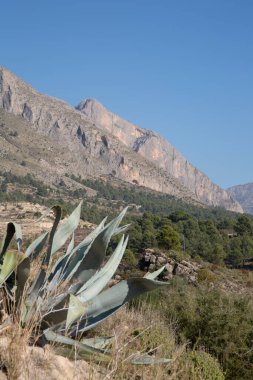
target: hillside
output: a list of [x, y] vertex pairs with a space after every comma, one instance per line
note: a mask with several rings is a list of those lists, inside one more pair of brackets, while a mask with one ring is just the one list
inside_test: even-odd
[[167, 141], [158, 134], [152, 131], [141, 128], [123, 119], [117, 115], [109, 111], [101, 104], [97, 101], [92, 99], [88, 99], [81, 102], [76, 108], [79, 110], [103, 130], [110, 133], [119, 139], [123, 143], [146, 160], [153, 163], [159, 170], [161, 169], [178, 180], [184, 186], [194, 194], [198, 200], [208, 205], [219, 206], [230, 209], [238, 212], [241, 208], [231, 204], [231, 199], [227, 193], [218, 186], [213, 183], [206, 175], [196, 168], [178, 151]]
[[[165, 265], [166, 270], [158, 280], [169, 281], [166, 287], [140, 299], [126, 307], [90, 332], [85, 338], [114, 337], [110, 352], [112, 358], [109, 364], [101, 362], [94, 369], [95, 357], [91, 359], [91, 368], [84, 362], [78, 347], [73, 355], [64, 347], [54, 344], [51, 349], [48, 345], [43, 349], [32, 346], [17, 324], [12, 324], [7, 331], [4, 324], [6, 316], [0, 304], [0, 346], [5, 349], [0, 352], [0, 375], [4, 380], [15, 378], [21, 380], [33, 376], [37, 379], [61, 379], [84, 378], [89, 370], [89, 379], [116, 378], [128, 379], [137, 378], [145, 379], [212, 380], [237, 380], [238, 370], [242, 379], [251, 379], [253, 374], [251, 348], [253, 307], [252, 300], [253, 279], [251, 271], [225, 268], [217, 264], [218, 250], [214, 252], [214, 265], [200, 259], [199, 254], [204, 246], [212, 248], [212, 243], [216, 246], [224, 240], [225, 246], [237, 241], [239, 237], [253, 240], [253, 220], [245, 216], [232, 215], [235, 219], [230, 221], [238, 235], [228, 239], [224, 230], [224, 226], [228, 219], [213, 222], [209, 220], [201, 221], [181, 212], [175, 212], [168, 216], [153, 216], [147, 213], [137, 219], [130, 214], [133, 227], [130, 231], [129, 247], [124, 256], [118, 272], [112, 281], [111, 286], [122, 279], [135, 276], [142, 277], [148, 269], [151, 272]], [[5, 203], [0, 206], [0, 235], [3, 235], [3, 228], [7, 220], [20, 222], [24, 235], [24, 246], [54, 222], [51, 214], [44, 220], [36, 221], [45, 211], [45, 207], [21, 202], [16, 204]], [[166, 365], [152, 366], [142, 366], [132, 363], [130, 359], [136, 358], [137, 362], [140, 354], [152, 361], [164, 357], [173, 360]], [[169, 227], [173, 228], [178, 238], [184, 233], [186, 240], [183, 250], [170, 233], [168, 240], [163, 232]], [[78, 236], [83, 237], [94, 227], [82, 221], [75, 239], [78, 244]], [[138, 242], [139, 248], [135, 253], [135, 263], [130, 252]], [[196, 238], [203, 244], [196, 253], [194, 245]], [[141, 268], [139, 264], [142, 258], [150, 264], [147, 268]], [[251, 230], [244, 231], [246, 219]], [[169, 239], [174, 244], [173, 249], [168, 248]], [[205, 251], [206, 259], [211, 259], [210, 252]], [[76, 360], [72, 362], [62, 357], [67, 356]], [[156, 241], [160, 247], [151, 248]]]
[[243, 208], [244, 211], [250, 214], [253, 214], [253, 183], [248, 183], [248, 184], [233, 186], [226, 190], [230, 193], [230, 194], [236, 201], [240, 203]]
[[[11, 168], [15, 172], [33, 173], [51, 185], [63, 181], [71, 187], [71, 182], [65, 177], [73, 174], [82, 178], [106, 176], [114, 177], [122, 181], [172, 195], [189, 202], [198, 202], [209, 205], [222, 207], [234, 211], [242, 212], [241, 206], [231, 198], [229, 194], [210, 181], [208, 177], [195, 168], [178, 152], [169, 143], [153, 132], [139, 128], [115, 116], [111, 128], [108, 123], [111, 113], [105, 110], [99, 103], [92, 101], [81, 103], [77, 110], [64, 102], [38, 93], [33, 88], [5, 69], [1, 68], [0, 73], [1, 145], [2, 158], [0, 170]], [[115, 132], [116, 124], [120, 132]], [[133, 136], [126, 140], [126, 135]]]

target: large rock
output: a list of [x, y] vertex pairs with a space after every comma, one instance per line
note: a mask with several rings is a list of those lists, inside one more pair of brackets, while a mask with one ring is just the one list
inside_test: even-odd
[[[0, 358], [1, 362], [9, 373], [8, 379], [25, 380], [35, 379], [38, 380], [87, 380], [91, 379], [98, 380], [104, 378], [93, 368], [94, 367], [85, 361], [81, 360], [72, 361], [62, 356], [54, 354], [53, 350], [49, 346], [45, 349], [23, 345], [16, 347], [9, 337], [0, 337]], [[6, 380], [5, 374], [0, 371], [0, 380]]]
[[164, 280], [169, 280], [173, 278], [173, 276], [180, 276], [185, 278], [188, 282], [192, 283], [196, 283], [197, 279], [197, 275], [199, 270], [201, 266], [195, 262], [192, 262], [185, 260], [178, 261], [172, 257], [168, 256], [168, 253], [165, 253], [159, 250], [149, 248], [144, 250], [140, 257], [139, 262], [139, 268], [144, 271], [149, 271], [153, 272], [159, 268], [163, 265], [165, 266], [165, 271], [159, 276]]

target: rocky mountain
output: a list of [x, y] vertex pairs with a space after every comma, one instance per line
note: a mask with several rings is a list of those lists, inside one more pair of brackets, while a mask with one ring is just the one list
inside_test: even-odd
[[227, 192], [211, 182], [207, 176], [194, 167], [168, 142], [155, 133], [138, 127], [111, 113], [95, 100], [82, 101], [76, 109], [62, 101], [39, 93], [16, 76], [4, 68], [0, 68], [0, 153], [1, 157], [0, 168], [20, 172], [31, 172], [48, 183], [56, 183], [63, 179], [67, 186], [71, 186], [71, 182], [65, 175], [73, 174], [82, 178], [89, 177], [109, 176], [133, 184], [146, 187], [161, 192], [171, 194], [183, 199], [204, 204], [223, 207], [230, 210], [241, 212], [241, 207]]
[[234, 186], [229, 188], [227, 190], [233, 198], [234, 199], [240, 203], [243, 208], [244, 211], [248, 213], [253, 215], [253, 183], [249, 183], [247, 184]]
[[185, 187], [191, 191], [197, 199], [206, 204], [211, 205], [224, 207], [232, 210], [241, 211], [240, 205], [233, 201], [227, 192], [216, 185], [203, 173], [190, 164], [188, 160], [167, 141], [158, 134], [150, 130], [141, 128], [125, 120], [106, 109], [105, 107], [95, 100], [89, 99], [80, 102], [77, 108], [79, 110], [103, 130], [105, 130], [116, 137], [124, 144], [140, 155], [146, 160], [153, 163], [157, 168], [161, 169], [175, 178]]

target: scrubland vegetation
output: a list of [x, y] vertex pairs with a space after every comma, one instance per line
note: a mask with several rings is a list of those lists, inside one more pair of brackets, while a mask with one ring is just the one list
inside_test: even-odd
[[[190, 284], [183, 278], [174, 276], [169, 285], [140, 298], [121, 310], [98, 327], [90, 331], [88, 337], [97, 336], [115, 336], [111, 349], [111, 361], [107, 364], [99, 364], [104, 371], [100, 378], [128, 379], [231, 380], [249, 380], [253, 378], [253, 304], [252, 300], [253, 280], [249, 259], [253, 257], [253, 218], [248, 215], [240, 215], [221, 210], [192, 206], [168, 196], [164, 196], [142, 190], [111, 187], [101, 181], [86, 181], [82, 183], [98, 192], [92, 197], [86, 197], [84, 189], [75, 193], [76, 198], [84, 196], [85, 202], [82, 212], [82, 218], [96, 223], [106, 214], [113, 216], [116, 211], [128, 203], [132, 204], [123, 222], [132, 224], [129, 231], [130, 238], [123, 262], [129, 273], [140, 276], [138, 261], [141, 253], [147, 248], [153, 248], [171, 255], [177, 260], [192, 260], [202, 264], [195, 284]], [[63, 191], [54, 191], [54, 199], [49, 199], [51, 191], [41, 183], [28, 176], [22, 179], [9, 173], [1, 176], [0, 201], [13, 201], [18, 202], [22, 200], [37, 201], [48, 206], [57, 203], [62, 205], [66, 214], [73, 208], [66, 199]], [[131, 364], [128, 358], [133, 358], [137, 354], [146, 355], [152, 357], [173, 359], [170, 363], [150, 366]], [[10, 182], [32, 187], [34, 191], [25, 194], [20, 190], [6, 193], [6, 188]], [[222, 288], [221, 283], [228, 281], [242, 284], [247, 291], [236, 291], [228, 286]], [[2, 368], [8, 372], [8, 367], [14, 364], [2, 356]], [[118, 243], [118, 239], [114, 238], [108, 250], [109, 255]], [[83, 182], [76, 178], [72, 180]]]

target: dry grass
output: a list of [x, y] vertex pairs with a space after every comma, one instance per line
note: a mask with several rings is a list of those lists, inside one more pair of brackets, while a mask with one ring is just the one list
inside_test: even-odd
[[[0, 337], [0, 366], [10, 380], [73, 380], [163, 380], [210, 380], [210, 377], [202, 377], [202, 370], [194, 367], [192, 359], [192, 351], [188, 351], [186, 346], [176, 342], [175, 326], [162, 318], [161, 314], [150, 305], [143, 303], [137, 308], [124, 307], [91, 332], [88, 335], [101, 336], [113, 336], [114, 340], [110, 351], [111, 361], [107, 366], [101, 363], [98, 368], [99, 372], [86, 362], [82, 360], [75, 360], [71, 361], [61, 356], [55, 354], [54, 346], [47, 346], [45, 350], [32, 346], [30, 338], [38, 322], [35, 317], [31, 322], [28, 327], [20, 328], [19, 313], [12, 313], [13, 317], [11, 324], [6, 324], [8, 318], [4, 307], [10, 310], [10, 303], [5, 295], [4, 299], [8, 301], [5, 305], [1, 304]], [[172, 360], [169, 364], [140, 365], [132, 364], [131, 359], [144, 354], [154, 358], [168, 358]]]
[[40, 315], [35, 313], [31, 317], [28, 324], [23, 328], [21, 327], [20, 316], [20, 311], [22, 307], [15, 307], [9, 295], [1, 288], [0, 321], [0, 380], [6, 374], [6, 379], [13, 380], [73, 380], [101, 380], [101, 377], [93, 367], [84, 361], [71, 361], [61, 356], [55, 354], [54, 347], [48, 345], [43, 349], [35, 346], [36, 340], [36, 334], [39, 330], [40, 322]]
[[[108, 369], [108, 372], [103, 379], [115, 379], [119, 380], [124, 379], [133, 379], [158, 380], [178, 378], [176, 375], [179, 364], [180, 358], [185, 351], [185, 346], [176, 344], [175, 333], [174, 327], [162, 320], [160, 315], [153, 310], [149, 305], [144, 304], [137, 310], [133, 308], [124, 307], [101, 325], [93, 332], [97, 335], [110, 335], [114, 336], [114, 343], [112, 349], [112, 360]], [[173, 360], [170, 364], [139, 365], [132, 365], [131, 360], [137, 355], [149, 355], [155, 358], [168, 358]]]

